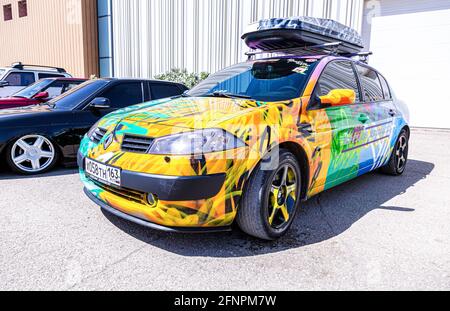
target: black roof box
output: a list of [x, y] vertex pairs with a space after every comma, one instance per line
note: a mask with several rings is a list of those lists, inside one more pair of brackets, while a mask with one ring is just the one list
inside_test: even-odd
[[276, 18], [263, 20], [251, 25], [248, 30], [242, 37], [245, 42], [251, 49], [265, 51], [288, 49], [323, 44], [339, 42], [341, 43], [337, 49], [337, 54], [353, 54], [361, 52], [363, 48], [362, 38], [357, 31], [338, 22], [330, 19], [326, 19], [307, 17], [296, 17], [292, 18]]

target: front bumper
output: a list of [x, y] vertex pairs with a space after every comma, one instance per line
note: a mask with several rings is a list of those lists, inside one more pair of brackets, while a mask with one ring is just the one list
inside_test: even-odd
[[[138, 191], [143, 193], [156, 195], [158, 199], [165, 201], [192, 201], [209, 199], [217, 195], [222, 188], [226, 178], [226, 174], [217, 174], [201, 176], [170, 176], [147, 174], [123, 170], [121, 171], [121, 184], [122, 188]], [[78, 153], [78, 164], [81, 170], [84, 168], [84, 158]]]
[[104, 202], [100, 200], [88, 190], [84, 188], [85, 193], [92, 201], [98, 205], [104, 210], [118, 217], [126, 220], [141, 226], [152, 229], [167, 232], [180, 233], [205, 233], [224, 232], [231, 231], [231, 226], [223, 227], [203, 227], [199, 228], [195, 227], [172, 227], [159, 225], [130, 215], [120, 211], [110, 206]]

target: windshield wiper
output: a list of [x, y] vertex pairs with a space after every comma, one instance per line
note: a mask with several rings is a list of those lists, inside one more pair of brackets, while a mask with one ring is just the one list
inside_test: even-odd
[[237, 94], [222, 92], [215, 92], [211, 94], [208, 94], [205, 96], [221, 97], [234, 99], [237, 98], [248, 99], [252, 99], [251, 96], [245, 95]]

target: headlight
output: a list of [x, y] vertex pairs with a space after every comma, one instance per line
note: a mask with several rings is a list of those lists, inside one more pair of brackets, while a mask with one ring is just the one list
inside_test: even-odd
[[191, 155], [218, 152], [246, 146], [245, 143], [241, 140], [233, 135], [221, 129], [206, 129], [185, 133], [179, 134], [158, 138], [154, 141], [148, 152], [149, 154], [170, 155]]

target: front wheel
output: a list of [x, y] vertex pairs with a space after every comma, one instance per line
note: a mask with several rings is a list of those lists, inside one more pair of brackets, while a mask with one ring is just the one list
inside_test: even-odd
[[297, 160], [293, 154], [287, 150], [281, 149], [277, 168], [273, 170], [263, 170], [261, 163], [256, 169], [248, 183], [248, 187], [242, 199], [237, 218], [237, 223], [244, 232], [252, 236], [266, 240], [274, 240], [279, 238], [285, 234], [291, 226], [296, 214], [301, 194], [301, 171]]
[[45, 172], [53, 168], [57, 161], [58, 155], [56, 148], [48, 138], [40, 135], [27, 135], [19, 138], [11, 144], [7, 151], [7, 161], [12, 170], [19, 173], [27, 175], [32, 175]]
[[394, 150], [389, 161], [387, 165], [381, 168], [381, 172], [389, 175], [398, 176], [403, 174], [405, 170], [408, 161], [409, 145], [409, 137], [407, 132], [404, 129], [400, 134], [394, 148]]

